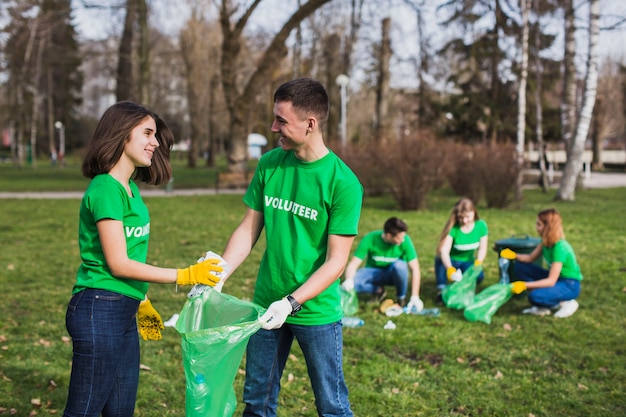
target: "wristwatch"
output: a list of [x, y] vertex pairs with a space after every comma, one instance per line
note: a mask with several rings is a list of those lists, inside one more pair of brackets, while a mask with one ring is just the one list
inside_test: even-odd
[[290, 295], [285, 296], [290, 303], [292, 307], [292, 311], [289, 315], [294, 316], [302, 309], [302, 305], [295, 300], [295, 298]]

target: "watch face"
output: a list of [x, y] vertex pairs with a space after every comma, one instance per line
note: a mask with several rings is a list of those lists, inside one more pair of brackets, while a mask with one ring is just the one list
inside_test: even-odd
[[292, 296], [288, 296], [287, 298], [290, 303], [292, 307], [292, 310], [291, 315], [294, 315], [302, 309], [302, 307]]

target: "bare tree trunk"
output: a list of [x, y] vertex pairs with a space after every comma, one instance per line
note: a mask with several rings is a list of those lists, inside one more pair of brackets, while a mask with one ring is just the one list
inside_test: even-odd
[[133, 90], [134, 84], [132, 66], [133, 27], [136, 13], [135, 0], [126, 0], [126, 15], [123, 32], [120, 42], [119, 48], [116, 84], [116, 101], [127, 100], [135, 100], [135, 95]]
[[564, 30], [565, 38], [565, 48], [563, 60], [563, 66], [564, 70], [563, 79], [563, 97], [561, 107], [561, 120], [563, 140], [568, 147], [573, 136], [576, 123], [576, 78], [575, 55], [576, 42], [575, 41], [575, 16], [573, 0], [566, 0], [564, 9], [565, 21], [565, 26]]
[[290, 34], [300, 23], [304, 19], [330, 0], [310, 0], [304, 4], [292, 15], [275, 36], [264, 52], [255, 71], [246, 83], [242, 93], [238, 92], [236, 80], [240, 74], [237, 70], [237, 58], [241, 48], [241, 39], [243, 30], [250, 16], [261, 0], [254, 0], [235, 24], [231, 27], [230, 17], [232, 9], [228, 0], [222, 0], [220, 10], [220, 20], [223, 36], [221, 68], [222, 82], [225, 98], [230, 117], [230, 129], [228, 153], [228, 164], [230, 172], [244, 172], [247, 167], [247, 137], [249, 130], [247, 123], [247, 118], [257, 94], [271, 79], [271, 74], [280, 64], [288, 52], [286, 42]]
[[574, 137], [567, 149], [567, 160], [556, 199], [572, 201], [575, 199], [575, 190], [578, 177], [582, 169], [582, 159], [584, 148], [584, 144], [588, 134], [597, 92], [598, 69], [599, 53], [598, 49], [599, 33], [599, 19], [600, 9], [599, 0], [590, 0], [589, 39], [589, 55], [587, 65], [587, 72], [585, 80], [585, 89], [581, 111], [576, 128]]
[[[548, 192], [549, 184], [546, 162], [546, 146], [544, 142], [543, 135], [542, 91], [542, 79], [543, 67], [540, 54], [541, 48], [541, 33], [539, 29], [539, 25], [538, 23], [535, 32], [534, 40], [535, 44], [535, 78], [536, 84], [535, 93], [536, 133], [538, 148], [538, 153], [539, 159], [538, 164], [540, 172], [540, 185], [544, 193]], [[535, 0], [535, 9], [539, 10], [538, 4], [539, 0]]]
[[55, 142], [55, 129], [54, 124], [55, 122], [54, 117], [53, 82], [54, 84], [53, 78], [52, 69], [48, 67], [47, 74], [48, 81], [47, 102], [47, 113], [49, 146], [49, 150], [52, 164], [55, 164], [58, 158]]
[[[602, 147], [601, 125], [599, 111], [595, 111], [597, 112], [592, 118], [593, 126], [591, 133], [592, 143], [593, 148], [592, 157], [592, 166], [594, 170], [603, 170], [604, 168], [602, 157], [603, 145]], [[601, 97], [597, 97], [595, 106], [596, 110], [602, 110], [605, 104]]]
[[495, 0], [495, 21], [493, 31], [491, 36], [492, 40], [491, 67], [491, 90], [490, 94], [491, 98], [490, 111], [490, 130], [491, 132], [490, 143], [495, 145], [497, 143], [500, 121], [500, 112], [499, 108], [496, 104], [498, 101], [500, 89], [499, 82], [500, 78], [498, 72], [499, 61], [498, 57], [499, 45], [499, 37], [502, 12], [500, 1], [502, 0]]
[[45, 38], [41, 37], [38, 42], [38, 48], [37, 52], [35, 70], [31, 84], [29, 89], [30, 89], [33, 96], [30, 129], [31, 162], [33, 169], [37, 169], [37, 139], [39, 116], [39, 112], [42, 101], [41, 93], [38, 86], [42, 70], [42, 62], [43, 52], [46, 42]]
[[138, 19], [139, 27], [139, 51], [138, 55], [139, 61], [139, 85], [137, 90], [139, 94], [139, 102], [146, 106], [150, 106], [150, 66], [149, 51], [150, 53], [149, 41], [148, 8], [145, 0], [136, 0], [137, 2]]
[[529, 27], [529, 20], [530, 0], [523, 0], [520, 2], [522, 18], [522, 42], [521, 73], [518, 94], [518, 109], [517, 132], [517, 144], [516, 148], [517, 158], [517, 163], [519, 167], [519, 171], [517, 179], [516, 194], [516, 199], [520, 201], [523, 197], [522, 187], [523, 183], [524, 151], [525, 147], [526, 111], [526, 92], [528, 72]]
[[389, 33], [392, 20], [388, 17], [382, 20], [382, 29], [381, 46], [378, 65], [379, 70], [378, 75], [378, 82], [376, 94], [376, 114], [377, 116], [375, 133], [377, 141], [384, 143], [390, 140], [393, 136], [391, 130], [388, 112], [389, 105], [390, 77], [390, 60], [392, 53], [390, 35]]

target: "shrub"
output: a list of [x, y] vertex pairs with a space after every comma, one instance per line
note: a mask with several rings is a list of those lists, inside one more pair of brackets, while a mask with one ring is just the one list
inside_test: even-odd
[[440, 142], [436, 141], [431, 135], [422, 131], [418, 137], [405, 138], [391, 142], [381, 147], [380, 153], [386, 157], [380, 159], [387, 181], [387, 188], [402, 210], [417, 210], [425, 207], [426, 198], [429, 192], [443, 184], [442, 178], [445, 178], [445, 159], [446, 153]]
[[458, 145], [450, 146], [450, 156], [447, 160], [451, 161], [452, 168], [448, 175], [449, 183], [456, 195], [470, 198], [476, 204], [484, 197], [486, 201], [487, 207], [503, 208], [509, 205], [513, 200], [517, 178], [520, 168], [517, 163], [514, 145]]
[[476, 152], [475, 146], [459, 144], [448, 144], [448, 155], [447, 162], [450, 168], [447, 176], [449, 185], [457, 196], [461, 196], [469, 198], [477, 205], [483, 195], [482, 172], [482, 166], [483, 161], [480, 154]]
[[480, 155], [482, 162], [478, 164], [481, 168], [482, 174], [482, 183], [487, 206], [490, 208], [503, 208], [508, 206], [514, 199], [517, 180], [520, 170], [517, 160], [517, 156], [514, 145], [498, 145], [496, 146], [480, 146], [477, 151]]

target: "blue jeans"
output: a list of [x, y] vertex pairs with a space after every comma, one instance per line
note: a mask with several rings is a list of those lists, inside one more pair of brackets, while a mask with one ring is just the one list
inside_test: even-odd
[[[579, 296], [581, 288], [581, 284], [580, 280], [563, 277], [559, 277], [557, 281], [553, 287], [533, 289], [528, 292], [528, 298], [530, 303], [537, 306], [549, 308], [557, 306], [560, 302], [575, 299]], [[543, 279], [548, 277], [549, 271], [535, 264], [516, 261], [514, 263], [514, 271], [518, 280], [528, 282]]]
[[398, 299], [406, 298], [408, 283], [408, 264], [404, 261], [397, 260], [386, 268], [374, 268], [368, 267], [357, 270], [354, 278], [355, 292], [360, 293], [376, 294], [383, 286], [394, 286], [396, 289], [396, 295]]
[[114, 292], [92, 289], [86, 289], [74, 295], [69, 302], [66, 315], [66, 327], [73, 341], [72, 368], [67, 402], [64, 413], [64, 417], [99, 417], [129, 417], [133, 416], [138, 385], [140, 359], [138, 334], [136, 317], [139, 301]]
[[[447, 286], [449, 282], [448, 281], [446, 268], [442, 262], [440, 257], [435, 257], [435, 272], [437, 289], [441, 290]], [[454, 268], [459, 269], [464, 272], [474, 264], [474, 261], [456, 261], [451, 259], [451, 264]], [[479, 284], [483, 281], [484, 277], [484, 272], [481, 272], [477, 278], [477, 284]]]
[[281, 328], [273, 330], [260, 330], [251, 337], [248, 343], [246, 358], [246, 376], [242, 401], [246, 404], [243, 416], [269, 417], [276, 416], [281, 377], [295, 336], [303, 352], [315, 398], [315, 403], [319, 416], [353, 416], [348, 399], [348, 392], [342, 368], [342, 327], [340, 321], [330, 324], [314, 326], [293, 325], [285, 323]]

